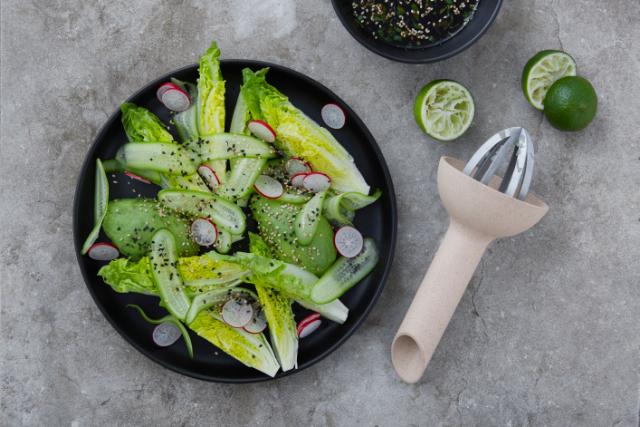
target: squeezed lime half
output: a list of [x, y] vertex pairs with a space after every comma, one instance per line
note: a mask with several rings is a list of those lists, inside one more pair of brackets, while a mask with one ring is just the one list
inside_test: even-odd
[[573, 58], [565, 52], [556, 50], [545, 50], [539, 52], [528, 61], [523, 70], [522, 79], [522, 88], [525, 96], [530, 104], [538, 110], [544, 110], [544, 99], [550, 87], [558, 80], [564, 77], [576, 75], [576, 64]]
[[474, 117], [475, 109], [474, 101], [468, 89], [459, 83], [451, 80], [435, 80], [424, 86], [417, 95], [414, 106], [414, 114], [416, 122], [425, 133], [432, 138], [442, 142], [454, 140], [464, 134], [471, 124]]

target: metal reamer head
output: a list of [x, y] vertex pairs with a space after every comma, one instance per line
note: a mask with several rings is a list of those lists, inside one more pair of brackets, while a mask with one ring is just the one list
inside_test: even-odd
[[463, 172], [486, 185], [501, 167], [508, 161], [507, 167], [502, 181], [498, 190], [512, 197], [522, 200], [526, 198], [531, 185], [534, 163], [534, 146], [528, 133], [523, 127], [512, 127], [501, 131], [489, 138], [473, 155], [464, 168]]

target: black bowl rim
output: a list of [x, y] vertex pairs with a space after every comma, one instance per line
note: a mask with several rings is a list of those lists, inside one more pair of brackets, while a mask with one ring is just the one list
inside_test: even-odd
[[[502, 0], [497, 0], [495, 8], [489, 18], [476, 34], [465, 43], [440, 55], [427, 58], [408, 58], [402, 54], [408, 50], [391, 45], [388, 45], [396, 54], [380, 49], [367, 37], [362, 36], [356, 29], [351, 21], [347, 17], [343, 15], [336, 4], [341, 0], [332, 0], [333, 8], [340, 21], [354, 39], [363, 46], [370, 51], [388, 59], [399, 62], [415, 64], [423, 64], [436, 62], [447, 59], [460, 53], [468, 48], [476, 42], [489, 28], [493, 23], [501, 8]], [[454, 39], [456, 35], [452, 37], [439, 44], [440, 45], [445, 44]], [[429, 46], [422, 49], [423, 50], [428, 50]], [[420, 50], [421, 49], [411, 49], [410, 51]]]
[[[237, 59], [222, 59], [220, 64], [229, 64], [242, 65], [249, 67], [268, 67], [289, 73], [328, 94], [342, 105], [347, 110], [349, 118], [362, 130], [382, 169], [389, 194], [391, 223], [392, 221], [390, 244], [388, 255], [384, 261], [384, 271], [373, 296], [363, 312], [340, 339], [334, 342], [316, 356], [294, 370], [279, 373], [274, 377], [265, 376], [250, 378], [239, 378], [233, 379], [211, 375], [203, 375], [180, 366], [174, 365], [156, 357], [147, 351], [119, 327], [100, 302], [90, 283], [94, 278], [90, 278], [86, 271], [81, 253], [82, 243], [80, 239], [78, 217], [81, 208], [79, 202], [82, 179], [86, 176], [99, 144], [108, 130], [119, 117], [120, 113], [118, 109], [114, 111], [102, 127], [94, 139], [86, 155], [76, 181], [76, 187], [73, 206], [73, 233], [76, 256], [84, 282], [89, 291], [94, 302], [113, 328], [132, 346], [149, 359], [167, 369], [186, 376], [204, 381], [222, 383], [255, 383], [279, 379], [299, 372], [321, 361], [340, 347], [346, 340], [352, 336], [368, 316], [375, 305], [386, 284], [392, 265], [395, 252], [397, 229], [397, 209], [396, 198], [393, 184], [387, 164], [377, 142], [364, 123], [351, 107], [332, 91], [321, 83], [302, 73], [285, 66], [265, 61]], [[125, 102], [132, 100], [152, 86], [157, 85], [178, 73], [188, 70], [197, 69], [198, 64], [191, 64], [172, 71], [161, 76], [146, 84], [129, 97]]]

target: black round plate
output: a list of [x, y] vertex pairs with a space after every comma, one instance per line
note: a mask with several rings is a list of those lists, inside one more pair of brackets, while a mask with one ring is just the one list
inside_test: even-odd
[[[339, 104], [347, 114], [347, 123], [343, 129], [331, 131], [353, 156], [358, 167], [372, 188], [380, 188], [384, 195], [374, 204], [357, 213], [355, 224], [366, 235], [374, 238], [380, 250], [380, 263], [370, 275], [341, 298], [350, 310], [348, 321], [342, 325], [326, 320], [315, 333], [301, 340], [298, 359], [299, 369], [284, 373], [279, 372], [276, 378], [297, 372], [318, 362], [340, 346], [358, 328], [374, 305], [384, 285], [392, 262], [396, 235], [396, 207], [394, 190], [386, 163], [374, 139], [356, 113], [330, 90], [307, 76], [282, 66], [257, 61], [225, 60], [220, 63], [227, 87], [226, 95], [227, 129], [242, 79], [241, 70], [247, 66], [255, 70], [269, 66], [268, 81], [289, 97], [292, 102], [318, 123], [322, 123], [320, 115], [321, 107], [330, 101]], [[174, 371], [204, 380], [241, 383], [267, 380], [269, 377], [236, 361], [193, 333], [194, 359], [189, 358], [182, 340], [167, 348], [157, 347], [152, 340], [153, 326], [144, 322], [136, 311], [125, 307], [129, 303], [140, 304], [150, 316], [159, 317], [166, 314], [158, 305], [157, 298], [135, 294], [117, 294], [96, 275], [103, 263], [94, 261], [80, 254], [81, 245], [92, 228], [95, 163], [96, 158], [106, 159], [113, 158], [118, 148], [127, 141], [117, 110], [109, 119], [97, 136], [84, 162], [79, 176], [74, 203], [74, 241], [79, 264], [86, 284], [97, 305], [116, 330], [133, 346], [152, 360]], [[192, 65], [166, 75], [150, 83], [127, 100], [150, 109], [165, 122], [169, 124], [170, 114], [156, 99], [156, 88], [171, 77], [194, 82], [197, 78], [197, 65]], [[159, 187], [134, 181], [121, 174], [109, 177], [111, 199], [142, 196], [154, 197]], [[310, 313], [296, 306], [296, 319], [299, 320]]]
[[484, 34], [493, 22], [499, 11], [503, 0], [480, 0], [476, 11], [472, 19], [458, 32], [452, 37], [435, 44], [421, 48], [404, 48], [392, 45], [375, 39], [357, 24], [352, 13], [352, 0], [332, 0], [333, 7], [343, 25], [354, 38], [365, 47], [375, 53], [392, 60], [409, 63], [428, 63], [440, 61], [455, 55], [466, 49], [470, 46]]

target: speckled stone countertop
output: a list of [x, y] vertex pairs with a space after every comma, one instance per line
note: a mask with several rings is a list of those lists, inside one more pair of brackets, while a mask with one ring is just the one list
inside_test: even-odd
[[[85, 1], [75, 0], [3, 0], [1, 6], [1, 135], [0, 238], [1, 344], [0, 424], [10, 426], [200, 425], [431, 426], [638, 426], [640, 355], [640, 75], [640, 3], [636, 0], [506, 1], [496, 23], [476, 45], [452, 59], [432, 65], [405, 65], [380, 58], [361, 47], [340, 24], [329, 1], [263, 0], [222, 1], [202, 0]], [[400, 217], [397, 253], [390, 279], [376, 307], [359, 331], [334, 354], [308, 370], [278, 381], [242, 386], [213, 384], [187, 378], [161, 368], [130, 347], [102, 317], [82, 281], [72, 245], [72, 203], [76, 176], [92, 140], [109, 115], [126, 97], [155, 77], [194, 61], [213, 38], [218, 40], [224, 57], [261, 59], [284, 64], [317, 79], [343, 97], [369, 126], [388, 162], [397, 191]], [[495, 130], [519, 124], [526, 127], [539, 146], [534, 187], [552, 208], [540, 224], [523, 235], [497, 242], [484, 257], [422, 381], [414, 386], [401, 383], [391, 369], [389, 344], [446, 226], [447, 217], [437, 197], [435, 174], [440, 155], [466, 158]], [[555, 131], [525, 102], [518, 83], [522, 66], [533, 53], [545, 48], [562, 48], [576, 57], [580, 73], [592, 81], [600, 97], [598, 118], [586, 131], [570, 134]], [[426, 139], [416, 127], [411, 111], [414, 94], [429, 80], [445, 77], [468, 85], [478, 103], [475, 124], [461, 140], [443, 146]]]

